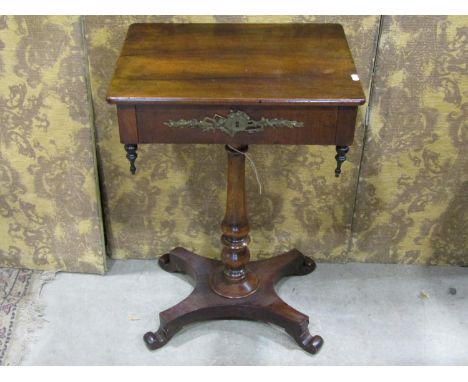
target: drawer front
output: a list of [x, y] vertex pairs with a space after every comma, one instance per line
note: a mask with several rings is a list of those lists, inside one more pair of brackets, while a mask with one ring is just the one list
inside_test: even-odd
[[119, 107], [119, 120], [121, 135], [121, 142], [126, 143], [195, 143], [206, 144], [210, 143], [225, 144], [286, 144], [331, 145], [337, 144], [337, 136], [341, 131], [342, 138], [340, 144], [351, 144], [354, 133], [355, 108], [321, 107], [259, 107], [192, 106], [135, 105], [131, 106]]

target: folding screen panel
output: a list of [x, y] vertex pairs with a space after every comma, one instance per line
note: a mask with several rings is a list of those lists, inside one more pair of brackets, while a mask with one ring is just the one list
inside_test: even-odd
[[39, 16], [25, 17], [4, 17], [0, 17], [0, 266], [96, 273], [103, 273], [105, 269], [105, 259], [102, 223], [100, 212], [98, 187], [95, 165], [93, 128], [85, 75], [85, 58], [80, 17], [57, 17]]
[[468, 16], [432, 17], [384, 16], [371, 94], [369, 130], [365, 144], [357, 199], [352, 251], [350, 257], [359, 261], [403, 263], [468, 265], [468, 158], [466, 151], [468, 144]]

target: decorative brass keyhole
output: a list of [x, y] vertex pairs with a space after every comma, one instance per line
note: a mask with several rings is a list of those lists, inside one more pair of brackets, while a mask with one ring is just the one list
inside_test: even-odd
[[164, 122], [164, 125], [177, 128], [186, 128], [184, 127], [198, 128], [205, 131], [219, 130], [231, 136], [241, 132], [253, 133], [263, 131], [265, 127], [278, 128], [296, 128], [303, 127], [305, 123], [298, 121], [281, 119], [277, 118], [271, 118], [271, 119], [262, 117], [260, 120], [254, 120], [246, 113], [242, 111], [235, 111], [231, 110], [226, 117], [216, 114], [212, 117], [206, 117], [201, 120], [192, 119], [188, 120], [171, 120]]

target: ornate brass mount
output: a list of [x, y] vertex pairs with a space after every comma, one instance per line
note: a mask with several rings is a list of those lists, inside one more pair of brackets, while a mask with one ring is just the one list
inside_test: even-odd
[[303, 127], [304, 123], [299, 121], [280, 119], [277, 118], [269, 119], [263, 117], [259, 120], [255, 121], [246, 113], [242, 111], [235, 111], [231, 110], [226, 117], [216, 114], [212, 117], [205, 117], [204, 119], [200, 120], [193, 119], [189, 120], [180, 119], [175, 121], [171, 120], [164, 122], [165, 125], [171, 127], [183, 128], [187, 127], [194, 128], [198, 128], [204, 131], [220, 130], [228, 135], [233, 136], [240, 132], [244, 132], [253, 133], [263, 131], [265, 127], [270, 127], [274, 128], [281, 127], [294, 128], [299, 127]]

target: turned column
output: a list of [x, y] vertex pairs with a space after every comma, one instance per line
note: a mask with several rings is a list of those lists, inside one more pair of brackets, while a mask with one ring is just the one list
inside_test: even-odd
[[210, 287], [218, 294], [224, 297], [231, 298], [239, 298], [247, 296], [255, 292], [259, 286], [259, 281], [255, 274], [249, 271], [247, 265], [250, 258], [250, 253], [248, 247], [249, 239], [249, 226], [246, 213], [245, 192], [245, 158], [244, 154], [248, 149], [247, 145], [236, 146], [234, 151], [230, 146], [225, 145], [228, 157], [227, 201], [225, 215], [221, 225], [222, 233], [221, 240], [223, 247], [221, 254], [221, 259], [223, 263], [223, 268], [213, 273], [210, 278]]

